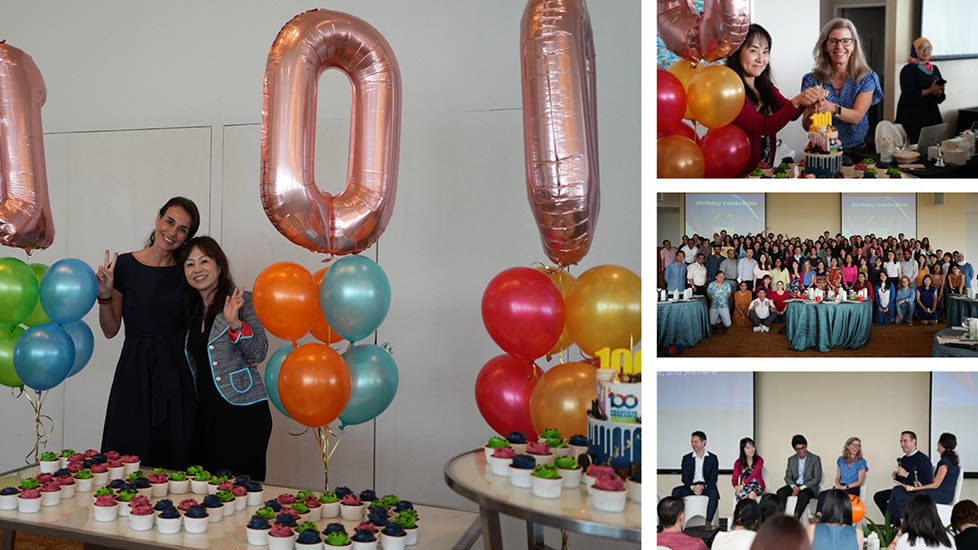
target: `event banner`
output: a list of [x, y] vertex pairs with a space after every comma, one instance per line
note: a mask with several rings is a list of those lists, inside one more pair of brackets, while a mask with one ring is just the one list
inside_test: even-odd
[[724, 229], [730, 234], [756, 234], [765, 231], [765, 194], [715, 194], [685, 193], [685, 234], [690, 236], [694, 234], [710, 237]]
[[916, 211], [916, 198], [915, 194], [890, 195], [846, 194], [842, 193], [842, 232], [845, 236], [874, 234], [878, 237], [897, 236], [902, 233], [908, 238], [915, 237], [917, 224]]

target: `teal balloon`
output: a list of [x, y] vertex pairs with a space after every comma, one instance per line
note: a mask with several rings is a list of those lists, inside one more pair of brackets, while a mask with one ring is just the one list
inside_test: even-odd
[[0, 384], [14, 388], [19, 388], [23, 387], [23, 383], [17, 375], [14, 365], [13, 358], [15, 346], [18, 339], [26, 330], [20, 327], [0, 326]]
[[89, 265], [79, 259], [67, 258], [54, 263], [43, 276], [40, 286], [40, 301], [45, 313], [57, 324], [64, 324], [79, 320], [90, 311], [95, 302], [97, 291], [97, 282], [95, 274]]
[[[51, 322], [51, 320], [45, 313], [39, 299], [38, 299], [32, 312], [22, 323], [28, 327], [44, 323]], [[39, 285], [44, 275], [49, 268], [47, 265], [39, 263], [33, 263], [28, 265], [35, 275]]]
[[62, 327], [52, 323], [46, 323], [29, 328], [18, 340], [14, 349], [13, 362], [17, 375], [25, 385], [38, 391], [51, 389], [67, 378], [74, 362], [75, 348], [72, 338]]
[[378, 264], [368, 258], [358, 255], [344, 256], [330, 267], [325, 274], [320, 289], [320, 302], [325, 317], [330, 326], [339, 334], [352, 343], [361, 340], [375, 331], [383, 321], [390, 309], [391, 293], [389, 280]]
[[92, 356], [94, 348], [94, 334], [88, 325], [82, 320], [72, 322], [62, 325], [73, 341], [75, 352], [73, 364], [68, 376], [69, 377], [73, 376], [82, 370], [88, 363]]
[[30, 267], [24, 262], [16, 258], [10, 257], [0, 258], [0, 325], [16, 326], [29, 317], [37, 304], [39, 287], [37, 279]]
[[287, 345], [278, 349], [272, 354], [267, 363], [264, 378], [266, 389], [269, 399], [282, 414], [291, 418], [283, 405], [279, 395], [278, 386], [279, 371], [288, 354], [295, 349], [292, 345]]
[[391, 404], [397, 391], [399, 381], [397, 367], [393, 358], [387, 351], [376, 345], [368, 344], [353, 347], [343, 354], [351, 375], [351, 393], [347, 405], [339, 416], [342, 425], [354, 425], [366, 422], [380, 415]]

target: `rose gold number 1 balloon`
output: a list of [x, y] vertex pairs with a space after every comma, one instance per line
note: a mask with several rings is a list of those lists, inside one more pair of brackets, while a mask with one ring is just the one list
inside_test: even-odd
[[0, 244], [30, 249], [49, 247], [54, 239], [54, 228], [48, 194], [40, 110], [46, 99], [46, 89], [40, 72], [30, 56], [17, 48], [0, 41]]
[[588, 253], [599, 210], [599, 192], [595, 68], [595, 55], [589, 15], [584, 0], [532, 0], [526, 5], [521, 24], [521, 44], [524, 144], [529, 201], [540, 231], [544, 251], [551, 260], [561, 266], [576, 264]]
[[[263, 101], [261, 197], [266, 214], [278, 230], [293, 242], [311, 250], [339, 255], [360, 252], [375, 242], [384, 231], [392, 213], [395, 197], [400, 128], [401, 84], [398, 66], [391, 47], [377, 30], [362, 20], [341, 12], [326, 10], [311, 10], [295, 17], [281, 29], [269, 52], [265, 74]], [[319, 189], [314, 182], [315, 129], [318, 80], [321, 72], [329, 68], [338, 68], [350, 78], [353, 89], [353, 99], [348, 178], [344, 191], [335, 197]]]

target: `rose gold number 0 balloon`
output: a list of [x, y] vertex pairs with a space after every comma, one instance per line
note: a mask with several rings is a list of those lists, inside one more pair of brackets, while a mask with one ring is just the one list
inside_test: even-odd
[[532, 0], [526, 5], [521, 24], [521, 47], [524, 142], [529, 202], [540, 231], [544, 251], [551, 260], [562, 266], [576, 264], [588, 253], [599, 211], [599, 185], [595, 69], [595, 55], [589, 15], [584, 0]]
[[[401, 84], [398, 66], [391, 47], [377, 30], [362, 20], [341, 12], [326, 10], [311, 10], [295, 17], [281, 29], [270, 50], [266, 66], [263, 101], [261, 198], [266, 214], [278, 230], [293, 242], [311, 250], [339, 255], [360, 252], [374, 243], [384, 231], [392, 213], [395, 197], [400, 131]], [[318, 80], [321, 72], [329, 68], [337, 68], [346, 74], [352, 82], [353, 98], [348, 178], [344, 191], [336, 197], [320, 190], [314, 182], [315, 129]]]
[[43, 137], [40, 110], [46, 99], [46, 89], [41, 73], [30, 56], [17, 48], [0, 41], [0, 244], [28, 249], [45, 248], [51, 245], [55, 234], [49, 200], [43, 145]]

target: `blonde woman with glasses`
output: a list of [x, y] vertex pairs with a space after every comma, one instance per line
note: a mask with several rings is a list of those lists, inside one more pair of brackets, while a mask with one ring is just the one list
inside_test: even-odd
[[822, 511], [825, 499], [829, 491], [835, 489], [841, 490], [851, 495], [859, 496], [861, 488], [865, 481], [868, 470], [868, 465], [861, 451], [861, 440], [857, 437], [849, 437], [845, 443], [841, 454], [837, 459], [837, 470], [833, 487], [820, 493], [818, 498], [817, 513]]

